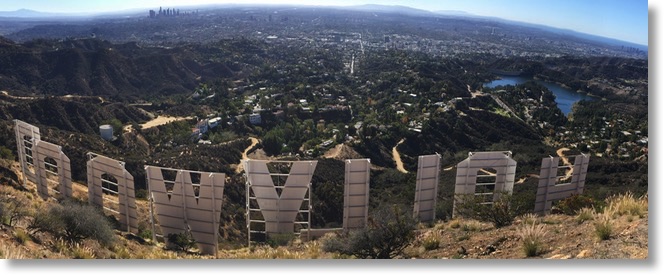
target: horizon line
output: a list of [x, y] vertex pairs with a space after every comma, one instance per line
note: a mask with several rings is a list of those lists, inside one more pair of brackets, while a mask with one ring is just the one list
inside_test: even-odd
[[[483, 18], [497, 20], [503, 20], [516, 23], [529, 24], [535, 26], [545, 27], [598, 37], [615, 40], [621, 42], [628, 43], [644, 47], [649, 50], [648, 42], [644, 44], [637, 42], [597, 34], [582, 32], [571, 29], [538, 23], [517, 20], [494, 16], [487, 16], [474, 14], [463, 10], [431, 10], [404, 5], [388, 4], [368, 4], [346, 5], [297, 4], [273, 3], [211, 3], [209, 4], [197, 4], [189, 5], [185, 4], [165, 6], [161, 5], [158, 7], [186, 7], [190, 8], [197, 7], [246, 6], [270, 6], [311, 7], [336, 8], [349, 8], [366, 6], [401, 7], [405, 7], [413, 10], [431, 13], [433, 15], [441, 15], [465, 17]], [[21, 8], [16, 10], [0, 10], [0, 13], [9, 13], [23, 11], [27, 11], [44, 14], [44, 16], [34, 15], [36, 16], [4, 16], [0, 15], [0, 18], [11, 18], [32, 19], [43, 18], [66, 17], [90, 17], [108, 15], [121, 13], [138, 12], [142, 10], [151, 10], [151, 8], [145, 7], [130, 8], [96, 12], [92, 11], [84, 12], [48, 12], [25, 8]], [[445, 14], [445, 12], [463, 13], [461, 14]]]

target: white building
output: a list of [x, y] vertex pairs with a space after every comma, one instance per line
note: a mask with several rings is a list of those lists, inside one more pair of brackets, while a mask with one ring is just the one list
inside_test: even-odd
[[210, 128], [214, 128], [219, 125], [220, 121], [221, 123], [221, 118], [219, 117], [214, 117], [208, 121], [208, 127]]

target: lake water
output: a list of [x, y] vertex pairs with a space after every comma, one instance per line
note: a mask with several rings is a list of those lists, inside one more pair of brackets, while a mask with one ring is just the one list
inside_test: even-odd
[[[572, 105], [576, 102], [582, 100], [593, 100], [593, 97], [567, 89], [555, 83], [537, 80], [534, 81], [548, 88], [556, 97], [556, 101], [558, 108], [567, 116], [571, 111]], [[484, 87], [493, 88], [497, 86], [516, 85], [521, 84], [534, 79], [530, 78], [517, 76], [500, 76], [503, 78], [484, 84]]]

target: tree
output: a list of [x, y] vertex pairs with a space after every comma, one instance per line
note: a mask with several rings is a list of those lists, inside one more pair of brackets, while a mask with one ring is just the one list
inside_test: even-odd
[[122, 122], [116, 118], [112, 118], [114, 119], [106, 120], [101, 123], [102, 125], [107, 124], [112, 126], [114, 132], [117, 133], [121, 133], [123, 126]]
[[285, 142], [283, 129], [275, 128], [265, 134], [262, 140], [262, 144], [263, 148], [267, 154], [272, 155], [276, 155], [281, 153], [282, 145]]

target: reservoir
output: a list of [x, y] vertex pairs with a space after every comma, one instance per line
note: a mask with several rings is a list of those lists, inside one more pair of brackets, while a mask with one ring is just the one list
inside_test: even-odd
[[[593, 97], [570, 90], [555, 83], [537, 80], [534, 81], [547, 88], [555, 95], [557, 105], [566, 117], [571, 111], [572, 105], [576, 102], [582, 100], [593, 100]], [[520, 76], [501, 76], [501, 79], [495, 80], [484, 84], [484, 87], [491, 88], [498, 86], [503, 86], [510, 85], [515, 86], [534, 79]]]

